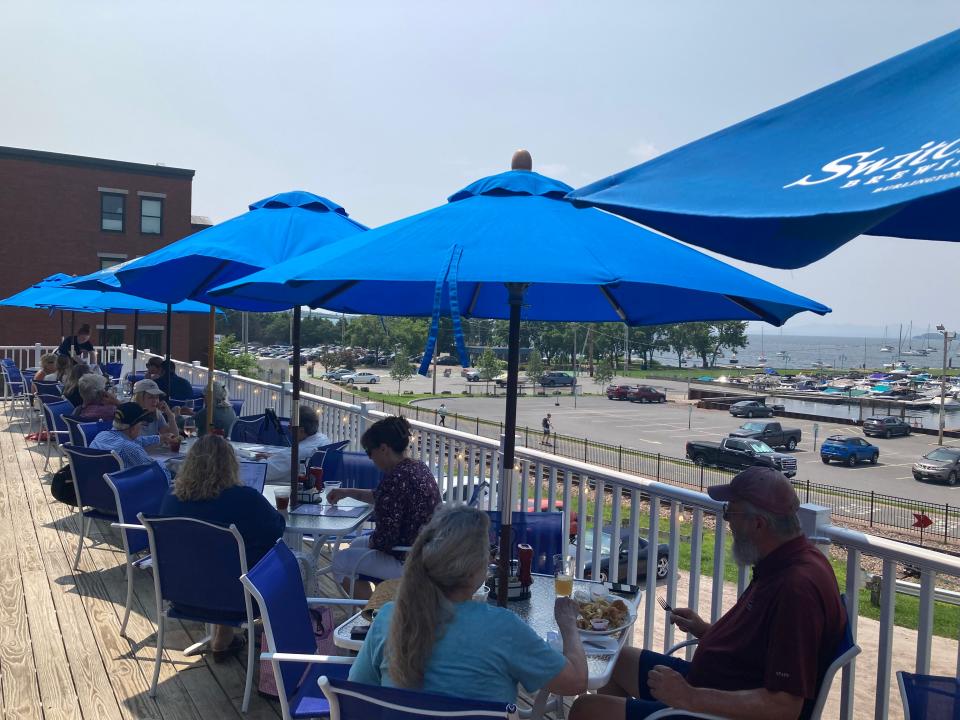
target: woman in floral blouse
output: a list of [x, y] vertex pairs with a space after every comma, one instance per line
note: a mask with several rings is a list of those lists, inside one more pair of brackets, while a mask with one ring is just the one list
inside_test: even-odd
[[[403, 574], [402, 553], [391, 551], [394, 546], [411, 546], [420, 530], [431, 518], [441, 499], [436, 480], [426, 464], [404, 456], [410, 443], [411, 429], [405, 417], [387, 417], [370, 426], [361, 438], [361, 446], [384, 476], [375, 490], [339, 488], [328, 492], [326, 500], [332, 504], [345, 497], [374, 504], [376, 527], [372, 534], [362, 536], [353, 541], [350, 547], [337, 553], [334, 559], [333, 572], [348, 590], [350, 577], [361, 575], [382, 579], [398, 578]], [[370, 585], [365, 582], [356, 582], [354, 597], [367, 598], [370, 594]]]

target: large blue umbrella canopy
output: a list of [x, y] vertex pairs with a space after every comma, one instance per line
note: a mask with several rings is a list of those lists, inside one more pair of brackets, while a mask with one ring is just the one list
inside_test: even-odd
[[569, 197], [628, 217], [677, 238], [729, 256], [774, 267], [797, 268], [821, 258], [860, 234], [951, 241], [960, 240], [956, 209], [960, 199], [960, 31], [955, 31], [795, 100], [644, 163], [576, 190]]
[[447, 204], [320, 248], [295, 259], [226, 284], [212, 292], [213, 302], [231, 305], [269, 301], [287, 306], [308, 305], [349, 313], [412, 316], [459, 314], [465, 317], [506, 318], [510, 315], [503, 283], [527, 283], [522, 315], [525, 320], [624, 322], [635, 325], [714, 320], [762, 320], [778, 325], [799, 311], [830, 312], [826, 306], [776, 286], [654, 232], [592, 208], [578, 208], [562, 198], [572, 188], [561, 182], [529, 171], [511, 171], [477, 181], [449, 198]]
[[[103, 281], [117, 289], [161, 302], [174, 303], [187, 299], [210, 303], [214, 300], [207, 296], [208, 289], [300, 255], [321, 245], [366, 230], [365, 226], [351, 219], [341, 206], [325, 198], [303, 191], [294, 191], [276, 195], [251, 204], [248, 212], [182, 239], [149, 254], [112, 269], [111, 278], [101, 277], [89, 282], [95, 287], [103, 287]], [[217, 300], [216, 304], [247, 311], [276, 311], [290, 308], [269, 298], [264, 298], [256, 302]], [[77, 287], [90, 286], [81, 280]]]
[[622, 321], [637, 324], [723, 319], [760, 319], [779, 324], [800, 310], [828, 313], [828, 307], [789, 292], [626, 221], [591, 208], [578, 209], [563, 198], [572, 188], [560, 182], [526, 170], [515, 170], [479, 180], [450, 197], [447, 204], [342, 241], [215, 289], [211, 294], [234, 302], [270, 299], [294, 306], [305, 304], [343, 312], [433, 316], [422, 373], [432, 355], [440, 313], [452, 316], [462, 363], [467, 360], [459, 330], [460, 317], [509, 318], [508, 375], [500, 506], [504, 520], [500, 536], [501, 570], [497, 599], [505, 605], [507, 562], [511, 553], [509, 517], [512, 509], [520, 319]]
[[[77, 278], [64, 274], [55, 274], [44, 279], [24, 290], [0, 301], [0, 306], [97, 313], [125, 314], [136, 312], [162, 314], [167, 311], [167, 305], [119, 292], [106, 292], [73, 288], [68, 284]], [[172, 311], [178, 313], [209, 313], [209, 305], [191, 301], [184, 301], [171, 306]]]

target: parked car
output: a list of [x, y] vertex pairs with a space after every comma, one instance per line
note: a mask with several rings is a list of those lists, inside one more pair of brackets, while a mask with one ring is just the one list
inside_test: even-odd
[[889, 438], [896, 435], [908, 436], [911, 432], [911, 426], [902, 419], [890, 416], [878, 416], [867, 418], [863, 424], [863, 431], [865, 436], [881, 436], [885, 438]]
[[345, 367], [341, 367], [329, 372], [324, 373], [323, 377], [327, 379], [336, 380], [341, 380], [343, 376], [352, 374], [354, 370]]
[[615, 385], [611, 384], [606, 389], [606, 395], [609, 400], [627, 400], [630, 391], [634, 389], [634, 387], [629, 385]]
[[628, 393], [627, 399], [632, 402], [640, 402], [644, 403], [649, 402], [663, 403], [666, 402], [666, 394], [657, 390], [651, 386], [647, 385], [641, 385], [630, 389]]
[[[627, 567], [628, 553], [631, 540], [629, 528], [622, 528], [620, 532], [620, 545], [618, 555], [618, 575], [617, 582], [626, 583], [627, 579]], [[609, 572], [610, 549], [612, 538], [612, 528], [604, 526], [601, 536], [601, 557], [600, 570], [610, 581]], [[658, 581], [666, 579], [669, 574], [671, 565], [668, 545], [660, 543], [657, 550], [656, 575]], [[647, 551], [648, 541], [641, 537], [636, 540], [637, 546], [637, 580], [639, 584], [645, 582], [647, 572]], [[593, 532], [585, 532], [583, 540], [585, 557], [589, 559], [585, 562], [583, 578], [590, 579], [592, 575]], [[575, 545], [571, 554], [575, 554]]]
[[460, 375], [470, 382], [475, 382], [480, 381], [481, 377], [479, 370], [472, 368], [463, 368]]
[[960, 478], [960, 447], [939, 447], [924, 455], [922, 459], [914, 464], [912, 470], [913, 475], [916, 480], [935, 480], [942, 481], [951, 486], [955, 486]]
[[755, 421], [742, 424], [739, 429], [729, 433], [729, 437], [750, 438], [760, 440], [772, 447], [786, 447], [789, 451], [793, 451], [801, 440], [803, 432], [798, 428], [783, 428], [779, 422], [771, 421]]
[[751, 400], [737, 402], [731, 405], [729, 409], [730, 414], [734, 416], [741, 416], [749, 418], [758, 417], [773, 417], [773, 409], [758, 401]]
[[[505, 372], [494, 378], [494, 381], [498, 387], [506, 387], [507, 383], [507, 373]], [[530, 384], [531, 380], [526, 374], [520, 374], [518, 377], [518, 386], [522, 386]]]
[[829, 464], [831, 460], [843, 462], [852, 467], [861, 461], [868, 461], [873, 464], [878, 463], [879, 453], [879, 448], [863, 439], [855, 436], [834, 435], [825, 439], [821, 445], [820, 450], [821, 461], [825, 464]]
[[573, 376], [561, 371], [550, 371], [545, 373], [540, 380], [539, 384], [544, 387], [557, 386], [573, 386], [577, 383]]
[[351, 384], [364, 384], [362, 383], [372, 384], [380, 382], [380, 376], [374, 373], [367, 371], [358, 371], [351, 374], [341, 376], [341, 381]]
[[753, 466], [771, 467], [780, 471], [787, 477], [795, 477], [797, 470], [797, 461], [795, 457], [776, 452], [762, 441], [751, 439], [725, 438], [718, 443], [705, 441], [689, 441], [686, 445], [686, 457], [698, 465], [713, 465], [733, 470], [740, 470]]

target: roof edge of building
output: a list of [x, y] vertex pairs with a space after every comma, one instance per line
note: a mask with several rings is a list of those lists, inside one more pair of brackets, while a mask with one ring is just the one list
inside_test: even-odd
[[91, 167], [142, 174], [193, 178], [195, 170], [189, 169], [129, 162], [28, 149], [0, 146], [0, 158], [6, 158], [26, 160], [55, 164]]

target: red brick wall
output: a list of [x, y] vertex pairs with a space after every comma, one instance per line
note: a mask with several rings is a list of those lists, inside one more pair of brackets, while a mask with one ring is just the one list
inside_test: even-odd
[[[100, 269], [99, 253], [122, 255], [131, 258], [151, 252], [191, 233], [192, 172], [145, 165], [119, 164], [69, 156], [23, 155], [0, 147], [0, 297], [10, 296], [44, 277], [60, 272], [79, 275]], [[60, 318], [41, 310], [0, 308], [0, 345], [55, 344], [60, 341]], [[127, 190], [125, 209], [125, 231], [109, 232], [100, 230], [100, 187]], [[206, 348], [191, 344], [191, 326], [206, 323], [204, 317], [173, 316], [173, 355], [182, 359], [203, 359]], [[140, 191], [165, 194], [161, 235], [140, 234]], [[125, 342], [133, 343], [132, 315], [110, 315], [109, 326], [125, 325]], [[76, 325], [86, 322], [93, 327], [102, 322], [103, 315], [76, 314]], [[140, 325], [164, 325], [164, 316], [143, 316]], [[70, 313], [65, 314], [65, 331], [69, 333]]]

